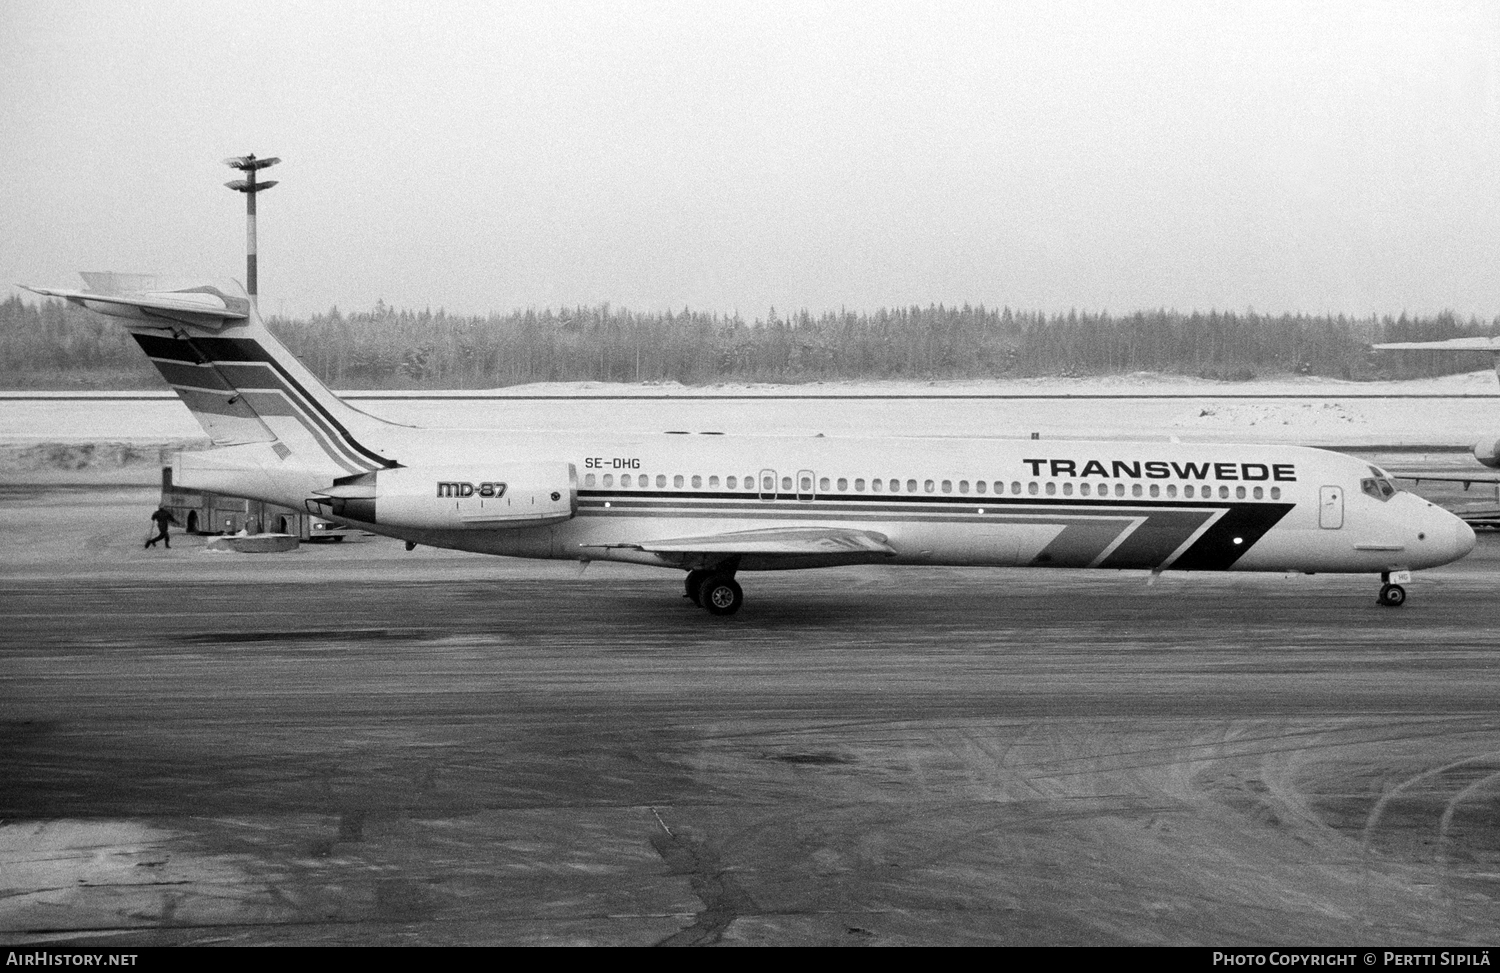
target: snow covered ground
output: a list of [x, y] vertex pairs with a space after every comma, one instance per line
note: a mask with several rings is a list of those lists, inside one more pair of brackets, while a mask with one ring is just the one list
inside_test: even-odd
[[[1307, 378], [1232, 383], [1150, 374], [1090, 378], [970, 382], [891, 382], [687, 387], [671, 384], [548, 383], [477, 392], [347, 392], [350, 403], [382, 418], [414, 425], [634, 433], [672, 430], [843, 436], [925, 436], [999, 438], [1076, 438], [1291, 443], [1376, 451], [1380, 448], [1458, 450], [1500, 435], [1500, 387], [1493, 372], [1402, 382], [1346, 382]], [[157, 466], [163, 453], [202, 440], [202, 431], [173, 394], [161, 393], [0, 393], [0, 481], [31, 481], [48, 471], [102, 474], [114, 482], [141, 481], [140, 471]]]
[[[1148, 374], [1094, 378], [969, 382], [896, 382], [689, 386], [670, 384], [543, 383], [488, 391], [341, 393], [353, 404], [380, 417], [416, 425], [569, 430], [774, 432], [787, 434], [1024, 437], [1035, 431], [1072, 437], [1084, 435], [1305, 442], [1468, 443], [1500, 426], [1500, 388], [1492, 371], [1405, 382], [1341, 382], [1324, 379], [1290, 379], [1233, 383]], [[0, 442], [137, 440], [166, 441], [200, 437], [199, 427], [170, 391], [154, 393], [0, 393]]]

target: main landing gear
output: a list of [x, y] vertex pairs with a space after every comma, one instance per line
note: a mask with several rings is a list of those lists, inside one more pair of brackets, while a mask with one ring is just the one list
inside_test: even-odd
[[736, 613], [743, 603], [743, 591], [735, 580], [732, 572], [699, 569], [688, 572], [685, 582], [686, 597], [715, 615], [727, 616]]
[[1410, 578], [1410, 571], [1391, 572], [1387, 571], [1381, 574], [1382, 584], [1377, 600], [1377, 604], [1388, 607], [1400, 607], [1406, 600], [1406, 593], [1404, 587], [1396, 581], [1409, 582]]

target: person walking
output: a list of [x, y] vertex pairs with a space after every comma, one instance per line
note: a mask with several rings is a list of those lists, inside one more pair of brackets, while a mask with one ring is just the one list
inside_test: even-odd
[[153, 537], [149, 537], [145, 543], [145, 548], [152, 548], [158, 541], [162, 541], [165, 548], [170, 549], [169, 525], [176, 525], [181, 526], [170, 511], [163, 506], [159, 508], [151, 515], [150, 519], [159, 533]]

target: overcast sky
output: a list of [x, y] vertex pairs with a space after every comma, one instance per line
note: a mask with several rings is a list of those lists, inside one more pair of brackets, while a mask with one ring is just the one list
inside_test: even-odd
[[260, 196], [260, 298], [264, 311], [366, 310], [376, 303], [467, 312], [608, 302], [640, 310], [689, 307], [743, 313], [965, 302], [1049, 310], [1146, 308], [1500, 314], [1500, 3], [1465, 3], [847, 3], [202, 3], [0, 2], [0, 130], [6, 143], [0, 193], [0, 283], [76, 284], [78, 268], [244, 277], [244, 196], [225, 189], [228, 155], [279, 155], [278, 186]]

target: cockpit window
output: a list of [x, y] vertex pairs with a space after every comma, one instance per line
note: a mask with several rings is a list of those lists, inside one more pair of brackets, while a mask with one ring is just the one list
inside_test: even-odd
[[1361, 488], [1364, 493], [1382, 502], [1389, 500], [1397, 491], [1388, 474], [1376, 467], [1370, 466], [1372, 476], [1361, 480]]

